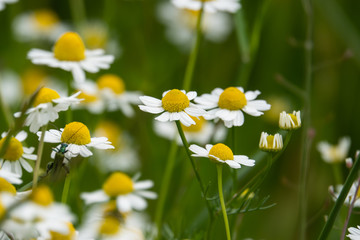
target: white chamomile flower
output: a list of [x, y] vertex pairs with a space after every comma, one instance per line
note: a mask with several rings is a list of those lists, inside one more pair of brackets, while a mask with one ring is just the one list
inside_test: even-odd
[[349, 151], [351, 143], [351, 139], [348, 137], [343, 137], [339, 139], [338, 145], [332, 145], [325, 141], [322, 141], [318, 143], [317, 148], [321, 155], [321, 156], [325, 162], [330, 163], [337, 163], [345, 161]]
[[17, 2], [19, 0], [0, 0], [0, 11], [1, 11], [5, 8], [5, 4], [9, 4]]
[[89, 50], [85, 49], [84, 43], [78, 34], [73, 32], [67, 32], [60, 36], [60, 37], [55, 44], [52, 52], [38, 49], [33, 49], [28, 53], [28, 57], [34, 64], [45, 65], [56, 68], [60, 68], [66, 71], [72, 72], [74, 80], [80, 82], [85, 81], [85, 71], [92, 73], [96, 73], [101, 69], [108, 69], [114, 58], [112, 55], [104, 55], [104, 51], [101, 49]]
[[279, 122], [279, 126], [281, 129], [288, 130], [293, 130], [297, 129], [301, 127], [301, 118], [300, 111], [293, 111], [293, 113], [287, 113], [284, 111], [280, 113]]
[[[63, 144], [67, 144], [66, 150], [65, 157], [69, 159], [76, 156], [80, 155], [83, 157], [88, 157], [94, 154], [87, 148], [92, 147], [99, 149], [111, 149], [115, 148], [111, 144], [106, 137], [95, 137], [91, 138], [89, 130], [86, 125], [80, 122], [72, 122], [67, 124], [64, 129], [57, 130], [53, 129], [45, 132], [44, 142], [55, 143], [62, 143], [56, 147], [59, 148]], [[55, 156], [55, 151], [52, 152], [52, 158], [56, 157]], [[38, 132], [39, 140], [41, 137], [41, 132]]]
[[205, 12], [209, 12], [213, 13], [219, 11], [224, 11], [232, 13], [235, 13], [241, 6], [238, 0], [172, 0], [172, 2], [176, 7], [183, 8], [191, 10], [200, 10], [202, 6], [202, 4], [205, 4], [203, 8]]
[[195, 124], [195, 121], [190, 116], [197, 117], [204, 115], [205, 111], [189, 101], [193, 100], [197, 95], [196, 91], [191, 91], [187, 93], [183, 90], [173, 89], [174, 90], [165, 91], [162, 96], [161, 100], [152, 97], [146, 96], [141, 96], [140, 99], [144, 105], [139, 105], [139, 108], [143, 111], [155, 114], [163, 113], [154, 119], [163, 122], [180, 120], [183, 125], [188, 126]]
[[39, 186], [31, 192], [28, 199], [20, 205], [8, 213], [9, 217], [5, 221], [3, 227], [4, 230], [14, 235], [15, 239], [24, 239], [35, 238], [41, 236], [47, 239], [51, 239], [51, 231], [56, 232], [64, 235], [68, 234], [70, 230], [68, 224], [74, 220], [74, 216], [70, 211], [68, 206], [66, 205], [54, 202], [54, 198], [50, 189], [46, 186]]
[[56, 13], [50, 9], [40, 9], [32, 12], [29, 12], [18, 15], [15, 19], [13, 25], [14, 32], [17, 40], [22, 42], [31, 41], [44, 40], [55, 41], [63, 33], [67, 31], [67, 27], [60, 21]]
[[214, 145], [208, 144], [203, 148], [199, 146], [194, 144], [189, 147], [189, 149], [193, 152], [192, 156], [197, 157], [205, 157], [216, 163], [221, 163], [221, 164], [225, 163], [231, 167], [232, 168], [237, 169], [241, 167], [241, 165], [249, 166], [251, 167], [255, 165], [255, 160], [249, 159], [247, 156], [243, 155], [234, 155], [232, 151], [229, 147], [224, 144], [220, 143]]
[[98, 190], [94, 192], [88, 193], [82, 193], [81, 197], [85, 202], [85, 204], [99, 203], [104, 202], [108, 202], [110, 199], [115, 198], [117, 207], [120, 212], [126, 213], [134, 209], [140, 211], [147, 209], [147, 203], [144, 198], [153, 199], [157, 199], [157, 194], [153, 192], [146, 190], [153, 186], [153, 182], [151, 180], [139, 181], [132, 179], [127, 175], [123, 173], [119, 172], [113, 172], [108, 178], [102, 186], [102, 190]]
[[[206, 143], [210, 142], [211, 138], [217, 142], [224, 140], [226, 133], [226, 128], [222, 125], [216, 125], [213, 123], [204, 119], [203, 117], [190, 117], [197, 123], [188, 127], [181, 124], [183, 130], [186, 138], [188, 142], [193, 143], [197, 143], [201, 145], [205, 145]], [[154, 121], [154, 130], [158, 135], [167, 139], [172, 140], [176, 137], [179, 145], [183, 145], [177, 129], [173, 123], [169, 122], [164, 122]]]
[[[34, 108], [30, 108], [25, 112], [28, 116], [25, 121], [25, 125], [30, 127], [30, 132], [36, 133], [40, 128], [42, 126], [54, 121], [59, 118], [58, 112], [63, 111], [67, 111], [71, 104], [78, 104], [82, 99], [77, 98], [80, 92], [75, 93], [69, 97], [61, 97], [55, 90], [48, 88], [41, 88], [36, 97], [33, 103]], [[14, 115], [17, 117], [19, 117], [21, 113], [19, 112]]]
[[282, 134], [281, 136], [278, 132], [274, 135], [270, 135], [267, 133], [262, 131], [259, 144], [259, 148], [264, 151], [272, 152], [276, 152], [280, 151], [283, 147], [283, 143]]
[[211, 94], [203, 94], [202, 96], [195, 98], [195, 102], [205, 109], [211, 109], [203, 116], [208, 120], [217, 119], [219, 118], [224, 121], [225, 126], [229, 128], [236, 126], [242, 126], [244, 123], [244, 116], [243, 112], [255, 117], [263, 115], [263, 111], [269, 110], [272, 107], [264, 100], [255, 100], [260, 93], [258, 90], [254, 91], [248, 91], [244, 93], [243, 88], [239, 87], [229, 87], [224, 90], [220, 88], [217, 88], [212, 91]]
[[79, 98], [83, 99], [80, 104], [74, 106], [74, 109], [81, 109], [85, 108], [86, 109], [90, 112], [94, 114], [100, 114], [106, 108], [104, 100], [101, 97], [99, 93], [97, 85], [95, 82], [89, 80], [85, 80], [87, 81], [81, 83], [77, 83], [75, 82], [74, 86], [77, 90], [81, 91]]
[[[355, 196], [356, 199], [354, 205], [354, 207], [360, 207], [360, 190], [356, 193], [358, 181], [355, 181], [352, 185], [344, 202], [345, 205], [350, 206]], [[335, 187], [335, 189], [334, 190], [332, 186], [330, 187], [332, 195], [334, 201], [336, 201], [339, 196], [341, 191], [342, 191], [343, 185], [340, 184]]]
[[357, 226], [357, 228], [353, 227], [348, 228], [349, 234], [347, 235], [346, 236], [352, 240], [360, 240], [360, 226]]
[[[23, 142], [27, 137], [27, 133], [21, 130], [15, 137], [11, 137], [9, 144], [2, 158], [0, 158], [0, 165], [2, 170], [14, 173], [20, 177], [22, 176], [22, 167], [28, 172], [32, 172], [33, 170], [32, 166], [24, 159], [36, 161], [37, 155], [33, 154], [34, 150], [34, 147], [27, 148], [23, 146], [21, 142]], [[3, 145], [5, 141], [7, 135], [4, 131], [1, 136], [2, 138], [0, 141], [0, 150]]]
[[139, 99], [140, 93], [136, 92], [126, 91], [124, 81], [118, 76], [114, 74], [105, 74], [97, 79], [97, 85], [100, 92], [101, 97], [105, 99], [106, 103], [105, 105], [109, 111], [121, 110], [127, 117], [133, 117], [135, 112], [130, 104], [136, 104], [136, 105], [140, 103]]

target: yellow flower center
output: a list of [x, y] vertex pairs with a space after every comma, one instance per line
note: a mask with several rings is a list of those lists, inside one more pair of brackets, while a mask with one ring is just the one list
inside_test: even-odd
[[54, 46], [53, 53], [54, 51], [54, 55], [58, 60], [69, 61], [80, 61], [84, 59], [85, 59], [85, 47], [83, 42], [81, 38], [77, 33], [71, 32], [67, 32], [62, 35], [57, 41]]
[[273, 149], [275, 147], [273, 146], [274, 140], [274, 136], [273, 135], [269, 135], [266, 137], [267, 145], [268, 150], [269, 149]]
[[67, 225], [68, 225], [69, 233], [65, 235], [63, 234], [58, 233], [50, 230], [51, 240], [70, 240], [74, 239], [75, 235], [76, 235], [76, 231], [72, 223], [68, 222]]
[[23, 74], [22, 79], [22, 85], [25, 95], [30, 95], [35, 92], [36, 89], [41, 85], [45, 85], [46, 74], [42, 71], [38, 69], [32, 68], [33, 69], [29, 69]]
[[89, 94], [82, 91], [78, 96], [79, 99], [84, 99], [80, 102], [83, 103], [89, 103], [94, 102], [98, 100], [98, 97], [95, 95]]
[[290, 113], [288, 115], [290, 116], [293, 121], [295, 126], [298, 126], [299, 124], [297, 118], [294, 114]]
[[224, 144], [220, 143], [219, 143], [215, 145], [214, 145], [209, 152], [209, 156], [210, 157], [208, 158], [218, 160], [214, 157], [216, 157], [219, 159], [222, 160], [233, 160], [234, 158], [233, 152], [232, 151], [229, 147]]
[[39, 205], [46, 206], [48, 206], [52, 204], [54, 200], [53, 195], [49, 187], [42, 185], [43, 186], [39, 186], [33, 190], [31, 195], [30, 198], [31, 200]]
[[72, 122], [68, 124], [67, 124], [64, 129], [61, 136], [61, 142], [71, 144], [81, 145], [85, 145], [91, 142], [91, 139], [89, 130], [83, 123], [79, 122]]
[[48, 103], [55, 99], [61, 98], [60, 97], [60, 96], [56, 91], [49, 88], [41, 88], [36, 97], [33, 104], [35, 108], [37, 105], [44, 103]]
[[206, 121], [203, 117], [198, 117], [200, 118], [189, 116], [195, 121], [195, 125], [192, 125], [188, 127], [183, 125], [184, 124], [181, 124], [184, 131], [187, 132], [194, 132], [192, 133], [200, 132], [202, 130], [203, 126]]
[[118, 219], [114, 217], [109, 216], [105, 218], [101, 224], [100, 228], [99, 229], [99, 233], [102, 234], [109, 235], [113, 235], [117, 233], [119, 231], [120, 227], [120, 223]]
[[57, 16], [53, 11], [47, 9], [43, 9], [35, 12], [34, 15], [36, 22], [38, 25], [38, 27], [45, 30], [50, 28], [59, 22], [59, 20]]
[[[6, 160], [15, 161], [19, 160], [23, 153], [23, 147], [20, 141], [13, 137], [10, 140], [10, 141], [3, 157]], [[5, 137], [0, 140], [0, 149], [1, 149], [5, 141], [6, 137]]]
[[233, 87], [227, 87], [222, 93], [219, 98], [218, 104], [220, 108], [224, 109], [233, 110], [239, 110], [246, 106], [247, 102], [246, 98], [244, 93], [237, 88]]
[[118, 94], [122, 94], [125, 90], [125, 86], [124, 82], [121, 78], [114, 74], [104, 74], [97, 80], [97, 84], [99, 88], [99, 89], [103, 89], [107, 88], [111, 89], [114, 93]]
[[15, 195], [16, 193], [16, 189], [13, 185], [3, 178], [0, 177], [0, 192], [7, 192], [13, 194], [11, 195]]
[[101, 122], [100, 122], [96, 129], [95, 134], [96, 136], [101, 137], [99, 136], [107, 137], [108, 139], [112, 144], [112, 145], [116, 146], [116, 149], [122, 148], [121, 147], [122, 144], [120, 138], [119, 140], [119, 136], [121, 136], [121, 131], [118, 125], [112, 122], [108, 121], [103, 121]]
[[133, 192], [134, 188], [133, 183], [130, 177], [125, 174], [119, 172], [115, 172], [106, 180], [102, 187], [104, 191], [108, 196], [113, 197], [120, 195], [124, 195]]
[[162, 99], [162, 106], [166, 111], [171, 112], [180, 112], [182, 111], [189, 106], [190, 102], [188, 98], [184, 93], [177, 89], [173, 89], [167, 93], [166, 94]]

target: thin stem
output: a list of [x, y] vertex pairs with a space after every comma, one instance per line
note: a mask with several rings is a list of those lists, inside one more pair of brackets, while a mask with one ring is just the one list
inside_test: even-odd
[[68, 174], [65, 179], [61, 200], [62, 203], [66, 204], [68, 197], [70, 187], [71, 179], [71, 174]]
[[357, 195], [359, 190], [360, 184], [360, 179], [359, 177], [357, 184], [355, 192], [351, 203], [349, 208], [347, 217], [343, 228], [342, 233], [341, 240], [344, 240], [345, 238], [345, 236], [348, 225], [351, 215], [353, 209], [356, 201], [358, 199]]
[[38, 147], [37, 158], [34, 171], [33, 178], [33, 187], [31, 188], [35, 189], [37, 186], [38, 178], [41, 162], [43, 150], [45, 134], [47, 126], [47, 124], [43, 126], [42, 125], [41, 132], [41, 136], [40, 141]]
[[318, 239], [319, 240], [326, 240], [330, 232], [338, 214], [344, 202], [353, 183], [358, 176], [360, 167], [360, 159], [359, 161], [360, 154], [357, 154], [354, 165], [353, 166], [349, 174], [337, 199], [334, 206], [331, 211], [327, 221]]
[[343, 182], [343, 178], [341, 170], [341, 164], [335, 163], [331, 165], [333, 166], [332, 167], [335, 179], [336, 184], [342, 184]]
[[190, 55], [185, 74], [183, 85], [183, 88], [186, 92], [190, 89], [193, 76], [196, 62], [199, 48], [201, 40], [201, 22], [203, 14], [203, 4], [204, 6], [203, 2], [197, 19], [196, 28], [196, 37], [195, 44]]
[[161, 236], [161, 232], [163, 213], [165, 204], [169, 188], [171, 177], [173, 173], [176, 158], [176, 154], [178, 149], [177, 141], [177, 137], [172, 141], [170, 150], [168, 155], [166, 169], [165, 167], [165, 172], [163, 177], [158, 203], [155, 215], [155, 220], [157, 227], [158, 240]]
[[72, 17], [75, 25], [77, 29], [79, 29], [86, 19], [86, 15], [85, 6], [83, 0], [69, 0], [69, 3]]
[[228, 220], [225, 204], [223, 195], [222, 184], [222, 164], [217, 164], [218, 185], [219, 197], [221, 206], [224, 219], [224, 221], [226, 232], [227, 240], [231, 240], [230, 230]]

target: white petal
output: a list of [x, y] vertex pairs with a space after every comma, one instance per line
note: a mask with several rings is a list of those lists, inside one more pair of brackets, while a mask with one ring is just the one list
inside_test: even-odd
[[186, 95], [190, 101], [194, 99], [195, 97], [196, 99], [197, 93], [195, 91], [191, 91], [186, 94]]
[[196, 156], [207, 157], [209, 153], [209, 151], [197, 145], [193, 144], [191, 146], [190, 144], [189, 150], [193, 152], [192, 156]]
[[248, 166], [254, 166], [255, 164], [255, 160], [251, 159], [250, 160], [247, 156], [243, 155], [234, 155], [234, 161], [235, 161], [243, 165]]
[[140, 96], [139, 98], [143, 104], [147, 105], [145, 106], [156, 107], [161, 107], [162, 105], [162, 101], [156, 98], [147, 96]]
[[170, 113], [169, 112], [165, 112], [163, 113], [159, 116], [155, 118], [157, 120], [162, 122], [166, 122], [169, 121], [170, 117]]
[[165, 110], [161, 107], [152, 107], [143, 105], [139, 105], [140, 110], [142, 110], [142, 111], [151, 113], [156, 114], [163, 112]]
[[134, 189], [137, 190], [141, 190], [148, 189], [154, 186], [154, 185], [153, 181], [149, 180], [143, 180], [145, 181], [140, 181], [135, 183], [134, 185]]
[[122, 212], [128, 212], [132, 210], [132, 208], [131, 204], [130, 199], [127, 198], [127, 196], [118, 196], [116, 200], [117, 205], [118, 209]]
[[236, 169], [241, 168], [240, 164], [233, 160], [227, 160], [224, 162], [232, 168]]
[[20, 162], [22, 166], [27, 172], [31, 173], [33, 170], [32, 166], [25, 160], [21, 158], [20, 157]]
[[24, 131], [20, 131], [16, 136], [15, 138], [21, 142], [25, 140], [27, 137], [27, 133]]
[[155, 192], [147, 191], [137, 191], [136, 194], [148, 199], [156, 199], [158, 197], [156, 193]]

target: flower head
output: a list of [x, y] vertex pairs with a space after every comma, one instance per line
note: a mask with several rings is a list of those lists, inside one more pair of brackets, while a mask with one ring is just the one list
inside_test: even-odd
[[348, 228], [348, 230], [350, 234], [346, 235], [346, 236], [352, 240], [359, 240], [360, 238], [360, 226], [357, 226], [357, 228], [353, 227]]
[[339, 139], [338, 145], [332, 145], [325, 141], [322, 141], [318, 143], [317, 148], [321, 155], [321, 156], [325, 162], [330, 163], [338, 163], [344, 161], [345, 161], [349, 151], [351, 143], [351, 139], [348, 137], [343, 137]]
[[77, 33], [71, 32], [67, 32], [60, 36], [60, 37], [55, 44], [52, 52], [42, 50], [38, 49], [33, 49], [28, 53], [28, 57], [34, 64], [47, 65], [51, 67], [60, 68], [67, 71], [71, 71], [73, 75], [75, 81], [81, 82], [85, 81], [85, 75], [84, 71], [95, 73], [102, 69], [108, 69], [110, 64], [114, 61], [114, 57], [110, 55], [104, 55], [104, 51], [100, 49], [92, 50], [87, 50], [81, 38]]
[[193, 10], [200, 10], [202, 6], [203, 3], [204, 5], [204, 11], [213, 13], [219, 11], [224, 11], [234, 13], [238, 10], [241, 6], [238, 0], [172, 0], [172, 2], [176, 7], [188, 9]]
[[[355, 197], [355, 200], [354, 207], [360, 207], [360, 191], [357, 191], [357, 187], [358, 181], [355, 181], [352, 185], [344, 202], [345, 205], [350, 206]], [[330, 187], [332, 196], [334, 201], [336, 201], [339, 196], [341, 191], [343, 187], [343, 185], [337, 185], [334, 190], [333, 186]]]
[[279, 123], [279, 127], [282, 129], [289, 130], [297, 129], [301, 127], [301, 122], [300, 111], [293, 111], [293, 113], [287, 113], [284, 111], [280, 113]]
[[261, 135], [260, 139], [259, 148], [264, 151], [272, 152], [276, 152], [280, 151], [283, 147], [283, 142], [282, 137], [281, 135], [277, 133], [274, 135], [270, 135], [265, 132], [262, 132]]
[[174, 89], [164, 92], [161, 100], [152, 97], [146, 96], [141, 96], [140, 99], [144, 105], [139, 105], [140, 109], [143, 111], [155, 114], [162, 113], [162, 114], [154, 119], [163, 122], [179, 120], [183, 125], [188, 126], [195, 124], [195, 121], [190, 116], [197, 117], [201, 116], [206, 112], [200, 108], [196, 105], [190, 102], [192, 100], [197, 96], [197, 93], [192, 91], [187, 93], [183, 90]]
[[236, 169], [241, 167], [241, 165], [250, 166], [254, 166], [255, 164], [255, 160], [249, 159], [247, 156], [243, 155], [234, 155], [232, 151], [229, 147], [224, 144], [220, 143], [214, 145], [208, 144], [207, 144], [205, 148], [200, 147], [200, 146], [194, 144], [189, 147], [189, 149], [193, 152], [192, 156], [197, 157], [205, 157], [216, 163], [225, 163], [231, 167]]
[[195, 98], [195, 102], [205, 109], [209, 109], [209, 111], [204, 115], [205, 119], [210, 120], [219, 118], [224, 121], [226, 127], [230, 128], [234, 126], [242, 126], [244, 123], [244, 112], [252, 116], [259, 116], [263, 115], [263, 111], [269, 110], [271, 106], [263, 100], [255, 100], [260, 93], [260, 91], [248, 91], [244, 93], [243, 88], [239, 87], [229, 87], [224, 90], [219, 88], [214, 89], [210, 94], [203, 94], [202, 96]]

